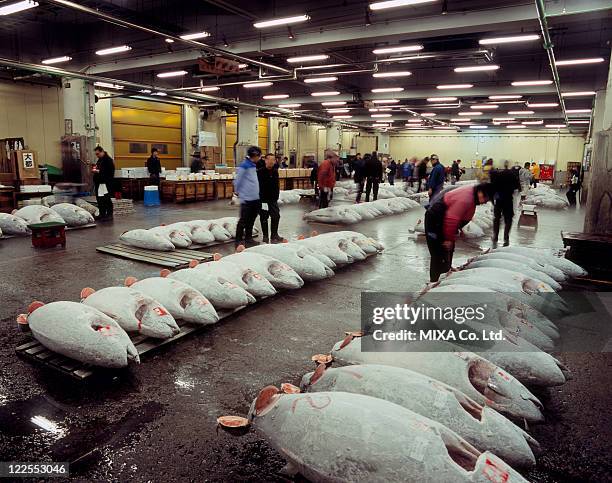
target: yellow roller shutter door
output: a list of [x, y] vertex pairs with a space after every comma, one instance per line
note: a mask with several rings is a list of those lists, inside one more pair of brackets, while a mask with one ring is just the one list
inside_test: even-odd
[[[229, 166], [235, 166], [234, 151], [234, 145], [237, 140], [237, 116], [226, 116], [226, 161]], [[263, 154], [267, 153], [269, 148], [268, 119], [259, 117], [258, 120], [258, 144], [261, 149]]]
[[166, 169], [173, 169], [183, 165], [182, 138], [182, 106], [168, 103], [118, 98], [113, 100], [112, 109], [112, 122], [115, 162], [117, 168], [124, 167], [143, 166], [148, 158], [153, 147], [157, 147], [162, 164]]

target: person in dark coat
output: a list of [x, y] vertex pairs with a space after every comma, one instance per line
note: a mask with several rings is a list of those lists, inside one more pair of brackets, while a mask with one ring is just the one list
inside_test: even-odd
[[113, 218], [113, 212], [112, 195], [115, 189], [114, 185], [115, 169], [114, 161], [100, 145], [95, 148], [95, 155], [97, 159], [96, 165], [93, 169], [93, 178], [98, 207], [100, 213], [99, 220], [107, 220]]
[[192, 160], [190, 168], [192, 174], [193, 173], [197, 173], [201, 172], [204, 168], [204, 166], [201, 157], [199, 153], [195, 152], [192, 156]]
[[383, 166], [376, 153], [374, 152], [370, 158], [365, 162], [364, 169], [364, 173], [366, 180], [366, 202], [370, 202], [370, 193], [372, 192], [373, 196], [373, 200], [377, 200], [378, 195], [379, 185], [383, 177]]
[[[278, 230], [280, 219], [280, 212], [278, 202], [280, 192], [278, 166], [274, 154], [269, 153], [257, 163], [257, 173], [259, 184], [261, 206], [260, 213], [260, 222], [262, 230], [263, 243], [280, 243], [284, 239], [278, 234]], [[270, 220], [270, 230], [269, 232], [268, 217]]]
[[152, 148], [151, 152], [151, 156], [147, 159], [146, 166], [148, 170], [151, 184], [159, 186], [160, 182], [160, 176], [162, 169], [160, 160], [158, 156], [158, 148]]
[[394, 182], [397, 171], [398, 166], [393, 158], [387, 168], [388, 169], [388, 173], [387, 175], [389, 184], [394, 186]]
[[502, 214], [504, 218], [504, 246], [509, 246], [509, 236], [514, 215], [514, 207], [513, 194], [515, 190], [521, 190], [518, 174], [515, 170], [509, 168], [509, 164], [506, 160], [504, 164], [504, 169], [495, 169], [490, 171], [491, 184], [493, 188], [494, 219], [492, 244], [493, 248], [497, 248], [500, 225]]
[[418, 184], [417, 187], [417, 192], [420, 192], [423, 187], [423, 182], [427, 177], [427, 165], [429, 161], [429, 157], [424, 157], [416, 166], [416, 175]]
[[443, 187], [445, 179], [445, 173], [444, 166], [440, 162], [438, 156], [433, 153], [430, 158], [432, 165], [432, 169], [427, 180], [427, 187], [430, 200], [432, 200], [440, 191]]
[[454, 161], [453, 162], [451, 168], [451, 183], [454, 184], [459, 181], [461, 176], [462, 176], [463, 172], [462, 168], [460, 166], [461, 160], [459, 159]]
[[364, 190], [365, 178], [365, 164], [367, 160], [372, 156], [367, 153], [363, 159], [360, 152], [358, 153], [353, 165], [354, 170], [353, 171], [354, 181], [357, 186], [356, 203], [360, 203], [362, 194]]

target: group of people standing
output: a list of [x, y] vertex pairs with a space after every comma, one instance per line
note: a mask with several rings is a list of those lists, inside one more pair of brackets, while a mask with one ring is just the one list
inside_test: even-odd
[[360, 204], [365, 186], [365, 201], [369, 203], [371, 194], [375, 201], [378, 197], [379, 185], [382, 181], [384, 176], [384, 169], [383, 164], [376, 152], [370, 153], [366, 153], [363, 157], [358, 153], [353, 163], [353, 171], [354, 181], [357, 185], [357, 189], [356, 202]]
[[236, 231], [236, 245], [242, 244], [247, 247], [257, 245], [253, 237], [253, 226], [259, 215], [261, 224], [263, 240], [266, 243], [278, 243], [284, 241], [278, 232], [280, 220], [280, 211], [278, 203], [280, 189], [279, 182], [278, 164], [275, 155], [269, 153], [262, 157], [262, 150], [256, 146], [251, 146], [247, 151], [247, 155], [243, 162], [237, 167], [234, 183], [234, 189], [240, 200], [240, 216]]

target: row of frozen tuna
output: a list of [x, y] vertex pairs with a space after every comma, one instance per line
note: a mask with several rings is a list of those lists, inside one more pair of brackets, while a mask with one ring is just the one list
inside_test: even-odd
[[[399, 197], [407, 197], [415, 192], [415, 188], [410, 187], [406, 182], [399, 181], [392, 185], [388, 183], [379, 183], [378, 190], [377, 199], [389, 199]], [[341, 182], [338, 182], [334, 190], [334, 197], [343, 198], [351, 201], [355, 201], [360, 186], [351, 180], [345, 180]]]
[[525, 204], [540, 206], [545, 208], [558, 209], [563, 209], [568, 207], [569, 203], [567, 199], [561, 196], [552, 188], [541, 184], [536, 187], [529, 189], [523, 202]]
[[[0, 235], [21, 236], [25, 236], [31, 234], [28, 225], [33, 224], [49, 222], [54, 222], [65, 223], [69, 226], [84, 226], [95, 222], [93, 215], [89, 211], [74, 204], [68, 203], [60, 203], [50, 207], [39, 205], [29, 205], [14, 211], [10, 214], [0, 213]], [[95, 210], [96, 208], [88, 204]]]
[[418, 202], [405, 198], [398, 197], [390, 199], [383, 199], [351, 205], [341, 205], [315, 210], [305, 214], [303, 218], [308, 221], [349, 224], [356, 223], [363, 220], [370, 220], [378, 217], [396, 214], [404, 212], [419, 206]]
[[[487, 324], [504, 329], [506, 340], [484, 354], [459, 351], [450, 343], [439, 343], [434, 352], [430, 341], [427, 346], [416, 343], [404, 352], [367, 351], [362, 349], [369, 335], [351, 333], [332, 347], [331, 354], [312, 357], [319, 363], [317, 370], [302, 377], [301, 388], [283, 383], [280, 391], [271, 385], [263, 389], [251, 406], [248, 419], [233, 416], [218, 418], [224, 428], [244, 428], [250, 424], [288, 460], [288, 471], [300, 473], [312, 481], [414, 481], [443, 482], [472, 481], [526, 481], [510, 465], [524, 468], [534, 466], [539, 443], [510, 420], [536, 422], [543, 420], [542, 404], [525, 385], [553, 386], [565, 382], [565, 371], [555, 359], [539, 349], [550, 350], [559, 334], [555, 324], [547, 317], [568, 312], [564, 302], [556, 298], [546, 304], [540, 296], [555, 293], [548, 281], [562, 282], [571, 277], [585, 274], [582, 268], [545, 250], [506, 247], [472, 259], [460, 271], [450, 274], [440, 283], [428, 287], [415, 302], [437, 292], [461, 293], [461, 306], [483, 301], [478, 295], [487, 292], [495, 296], [486, 301], [494, 310], [488, 312]], [[334, 361], [343, 367], [327, 368]], [[452, 305], [451, 296], [444, 302]], [[518, 353], [513, 343], [522, 348]]]
[[[120, 240], [125, 243], [136, 247], [156, 250], [169, 251], [179, 248], [186, 248], [194, 244], [207, 244], [217, 242], [223, 242], [235, 238], [238, 217], [225, 217], [211, 220], [195, 220], [164, 225], [148, 229], [138, 229], [127, 231], [120, 236]], [[254, 234], [257, 234], [257, 228], [254, 227]]]
[[124, 287], [109, 287], [96, 291], [86, 287], [81, 293], [81, 303], [62, 301], [45, 304], [33, 302], [26, 313], [18, 316], [18, 322], [28, 325], [34, 337], [49, 349], [80, 361], [103, 367], [125, 367], [130, 359], [138, 361], [138, 354], [127, 333], [163, 339], [171, 338], [180, 332], [176, 319], [182, 319], [189, 323], [203, 325], [216, 323], [219, 319], [219, 311], [236, 309], [255, 302], [259, 298], [273, 295], [280, 289], [298, 289], [307, 281], [320, 280], [334, 275], [334, 268], [360, 260], [383, 249], [379, 243], [359, 233], [346, 231], [329, 233], [278, 245], [261, 245], [221, 258], [217, 256], [215, 261], [199, 264], [194, 262], [190, 268], [171, 272], [165, 269], [160, 276], [137, 281], [134, 277], [127, 277]]

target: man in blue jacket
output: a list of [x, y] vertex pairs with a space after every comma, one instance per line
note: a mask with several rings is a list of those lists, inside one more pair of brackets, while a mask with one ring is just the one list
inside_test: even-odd
[[432, 169], [429, 175], [427, 183], [428, 193], [431, 201], [442, 188], [444, 183], [445, 176], [445, 172], [444, 168], [441, 164], [437, 155], [432, 154], [430, 158], [432, 165]]
[[237, 225], [235, 242], [237, 246], [243, 243], [247, 248], [258, 244], [253, 239], [253, 227], [261, 207], [259, 187], [259, 183], [256, 169], [257, 163], [261, 157], [261, 149], [256, 146], [251, 146], [247, 151], [247, 156], [243, 162], [238, 166], [234, 183], [234, 192], [239, 196], [240, 202], [240, 218]]

